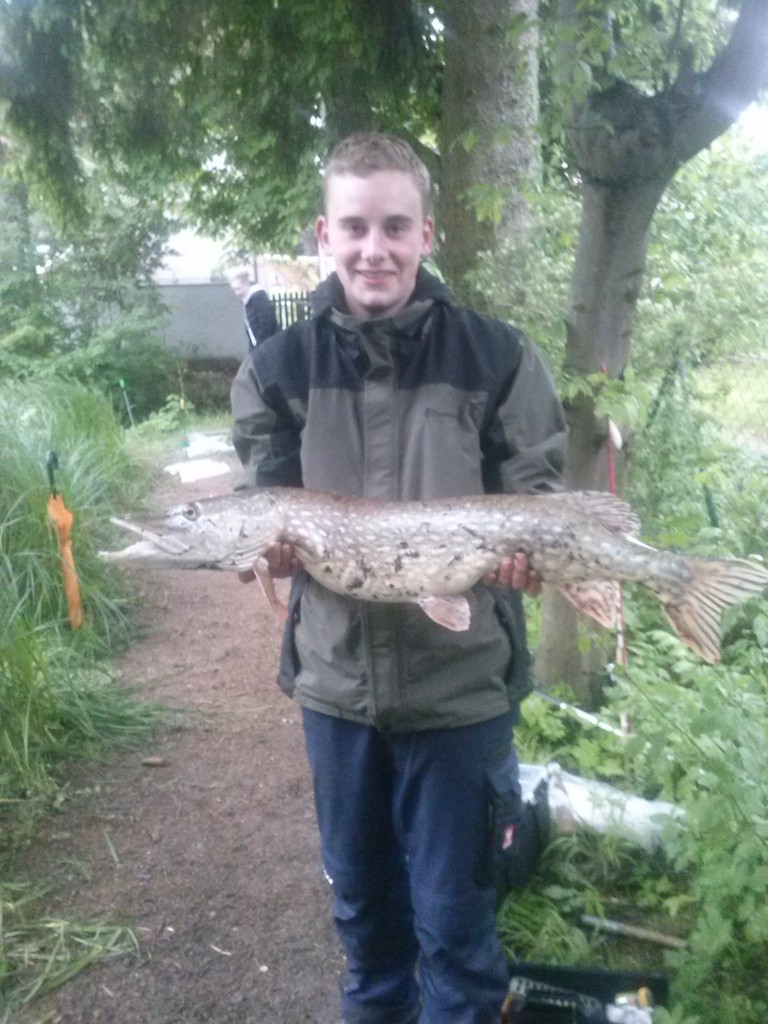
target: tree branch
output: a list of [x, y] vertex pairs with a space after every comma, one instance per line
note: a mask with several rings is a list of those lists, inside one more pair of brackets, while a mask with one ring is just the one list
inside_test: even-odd
[[745, 0], [730, 37], [707, 70], [697, 74], [684, 65], [676, 79], [668, 88], [648, 97], [626, 81], [615, 82], [610, 88], [593, 94], [575, 113], [572, 141], [576, 162], [585, 179], [598, 186], [619, 187], [641, 182], [655, 183], [663, 189], [681, 166], [727, 130], [768, 84], [768, 3], [764, 0]]
[[674, 129], [674, 149], [679, 162], [685, 162], [726, 131], [768, 85], [768, 4], [763, 0], [744, 0], [729, 41], [717, 54], [708, 70], [687, 81], [681, 76], [671, 87], [666, 100], [669, 109], [678, 113]]

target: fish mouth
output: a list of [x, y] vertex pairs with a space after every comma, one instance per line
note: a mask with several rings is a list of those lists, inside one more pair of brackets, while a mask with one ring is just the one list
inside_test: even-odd
[[[179, 539], [171, 536], [158, 534], [146, 526], [116, 517], [110, 517], [110, 522], [115, 525], [137, 535], [145, 542], [152, 545], [157, 549], [165, 553], [176, 556], [180, 556], [190, 551], [190, 546]], [[99, 552], [100, 557], [114, 557], [119, 558], [122, 552]], [[131, 550], [128, 548], [123, 551]]]

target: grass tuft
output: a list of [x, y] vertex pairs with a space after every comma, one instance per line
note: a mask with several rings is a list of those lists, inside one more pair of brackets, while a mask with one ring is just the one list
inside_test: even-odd
[[[0, 395], [0, 535], [0, 875], [0, 1024], [7, 1024], [21, 1006], [56, 987], [92, 963], [136, 951], [137, 941], [130, 929], [115, 924], [75, 921], [41, 915], [42, 892], [26, 883], [13, 881], [6, 867], [26, 841], [36, 817], [62, 802], [67, 792], [60, 779], [67, 762], [106, 758], [114, 749], [143, 742], [167, 711], [155, 702], [143, 701], [117, 683], [106, 667], [106, 658], [130, 639], [131, 597], [122, 575], [98, 560], [97, 550], [109, 544], [109, 515], [141, 507], [151, 479], [152, 464], [130, 448], [109, 402], [73, 382], [3, 382]], [[56, 451], [59, 465], [54, 484], [74, 516], [71, 539], [84, 613], [83, 627], [74, 632], [70, 629], [57, 539], [46, 509], [51, 490], [47, 472], [48, 452]]]
[[0, 1013], [0, 1024], [11, 1021], [14, 1012], [37, 997], [53, 990], [90, 965], [138, 951], [138, 941], [133, 931], [128, 927], [100, 922], [80, 922], [58, 918], [36, 916], [36, 905], [45, 893], [25, 883], [2, 883], [0, 887]]

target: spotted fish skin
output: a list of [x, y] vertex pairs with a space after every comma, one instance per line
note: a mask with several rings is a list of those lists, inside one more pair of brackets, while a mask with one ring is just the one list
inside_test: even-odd
[[760, 593], [768, 586], [768, 571], [759, 563], [735, 559], [698, 559], [651, 548], [634, 538], [641, 525], [632, 510], [615, 496], [597, 491], [533, 495], [486, 495], [418, 502], [383, 502], [288, 488], [270, 488], [207, 499], [171, 509], [159, 521], [112, 520], [118, 525], [140, 535], [143, 539], [119, 552], [101, 553], [107, 561], [138, 561], [151, 566], [254, 570], [272, 604], [277, 603], [263, 554], [276, 542], [293, 544], [308, 573], [328, 589], [363, 600], [418, 603], [432, 619], [452, 629], [468, 629], [471, 612], [465, 593], [505, 558], [523, 551], [544, 582], [557, 587], [579, 610], [605, 625], [616, 624], [617, 580], [635, 581], [653, 590], [681, 637], [710, 663], [720, 659], [720, 618], [724, 608]]

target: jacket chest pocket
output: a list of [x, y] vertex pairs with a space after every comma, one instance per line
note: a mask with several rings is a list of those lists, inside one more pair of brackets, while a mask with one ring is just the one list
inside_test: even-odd
[[482, 454], [480, 430], [485, 402], [484, 397], [470, 395], [444, 385], [426, 389], [403, 402], [399, 419], [402, 433], [400, 449], [402, 461], [403, 498], [441, 497], [463, 494], [482, 493]]

